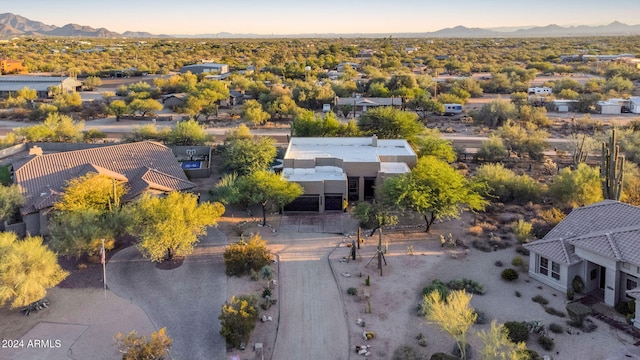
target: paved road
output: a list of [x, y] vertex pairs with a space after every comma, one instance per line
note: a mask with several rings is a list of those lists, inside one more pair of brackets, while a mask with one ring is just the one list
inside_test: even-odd
[[138, 251], [133, 246], [123, 250], [110, 259], [107, 268], [107, 283], [110, 289], [119, 296], [129, 299], [144, 310], [157, 328], [167, 327], [167, 333], [174, 340], [171, 352], [173, 359], [207, 359], [224, 360], [226, 351], [225, 339], [219, 335], [220, 325], [218, 318], [220, 309], [227, 296], [222, 249], [226, 244], [226, 236], [215, 228], [211, 228], [207, 236], [200, 241], [193, 255], [188, 256], [181, 267], [170, 270], [160, 270], [147, 260], [142, 259]]
[[343, 303], [333, 274], [329, 266], [328, 255], [342, 238], [324, 234], [280, 233], [278, 237], [270, 241], [280, 257], [279, 278], [280, 290], [280, 324], [272, 359], [318, 359], [347, 360], [349, 356], [349, 342], [347, 326]]

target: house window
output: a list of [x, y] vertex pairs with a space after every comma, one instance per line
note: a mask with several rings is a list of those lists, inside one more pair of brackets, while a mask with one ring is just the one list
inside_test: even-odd
[[630, 278], [626, 279], [626, 290], [631, 290], [637, 287], [637, 281], [633, 279], [628, 279]]
[[539, 273], [548, 276], [548, 259], [543, 257], [540, 257], [539, 269]]
[[557, 263], [556, 262], [552, 262], [551, 276], [556, 280], [560, 280], [560, 265]]

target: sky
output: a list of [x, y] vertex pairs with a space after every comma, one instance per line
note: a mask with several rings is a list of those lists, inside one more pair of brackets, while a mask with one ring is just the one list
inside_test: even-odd
[[636, 0], [536, 0], [532, 1], [510, 0], [383, 0], [325, 0], [321, 1], [289, 0], [179, 0], [27, 0], [17, 1], [1, 0], [0, 12], [20, 15], [32, 20], [59, 27], [72, 23], [98, 28], [102, 27], [121, 33], [125, 31], [143, 31], [155, 34], [176, 35], [213, 34], [221, 32], [244, 34], [252, 33], [269, 35], [274, 34], [379, 33], [428, 32], [458, 26], [487, 28], [544, 26], [554, 24], [565, 26], [574, 25], [605, 25], [616, 20], [631, 25], [640, 24], [640, 2]]

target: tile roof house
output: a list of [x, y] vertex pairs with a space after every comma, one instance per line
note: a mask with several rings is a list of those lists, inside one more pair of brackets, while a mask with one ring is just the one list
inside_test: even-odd
[[572, 281], [577, 276], [582, 277], [584, 284], [584, 292], [598, 294], [607, 305], [614, 306], [619, 302], [627, 300], [628, 296], [640, 295], [637, 287], [640, 280], [640, 208], [613, 200], [605, 200], [597, 203], [575, 209], [563, 220], [541, 239], [524, 245], [531, 253], [529, 260], [529, 276], [562, 292], [572, 289]]
[[91, 172], [105, 175], [118, 181], [126, 182], [127, 191], [123, 197], [123, 201], [130, 201], [145, 192], [162, 193], [192, 189], [196, 185], [189, 181], [172, 151], [168, 147], [155, 142], [146, 141], [140, 142], [114, 145], [40, 155], [34, 155], [23, 164], [14, 168], [14, 182], [19, 185], [27, 200], [21, 211], [27, 232], [32, 235], [47, 234], [47, 215], [51, 207], [60, 197], [67, 181], [73, 178], [83, 176]]

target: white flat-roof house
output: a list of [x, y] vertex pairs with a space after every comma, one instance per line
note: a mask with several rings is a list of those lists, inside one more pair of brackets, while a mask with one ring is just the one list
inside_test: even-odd
[[406, 140], [396, 139], [378, 139], [375, 135], [371, 137], [347, 138], [315, 138], [293, 137], [290, 141], [283, 160], [283, 178], [300, 184], [304, 189], [304, 195], [285, 207], [285, 211], [309, 211], [320, 212], [336, 210], [343, 210], [343, 201], [361, 201], [375, 198], [375, 187], [381, 184], [385, 177], [409, 172], [417, 161], [417, 156]]
[[572, 288], [573, 279], [578, 276], [583, 280], [585, 293], [593, 294], [603, 300], [607, 305], [614, 306], [619, 302], [628, 300], [632, 297], [640, 298], [640, 219], [640, 208], [613, 200], [605, 200], [597, 203], [575, 209], [563, 220], [541, 239], [524, 245], [530, 251], [529, 264], [529, 276], [563, 293]]
[[630, 97], [629, 100], [629, 109], [631, 113], [635, 113], [636, 114], [640, 113], [640, 97]]
[[528, 88], [528, 94], [531, 95], [551, 95], [553, 91], [553, 89], [549, 87], [532, 87]]

